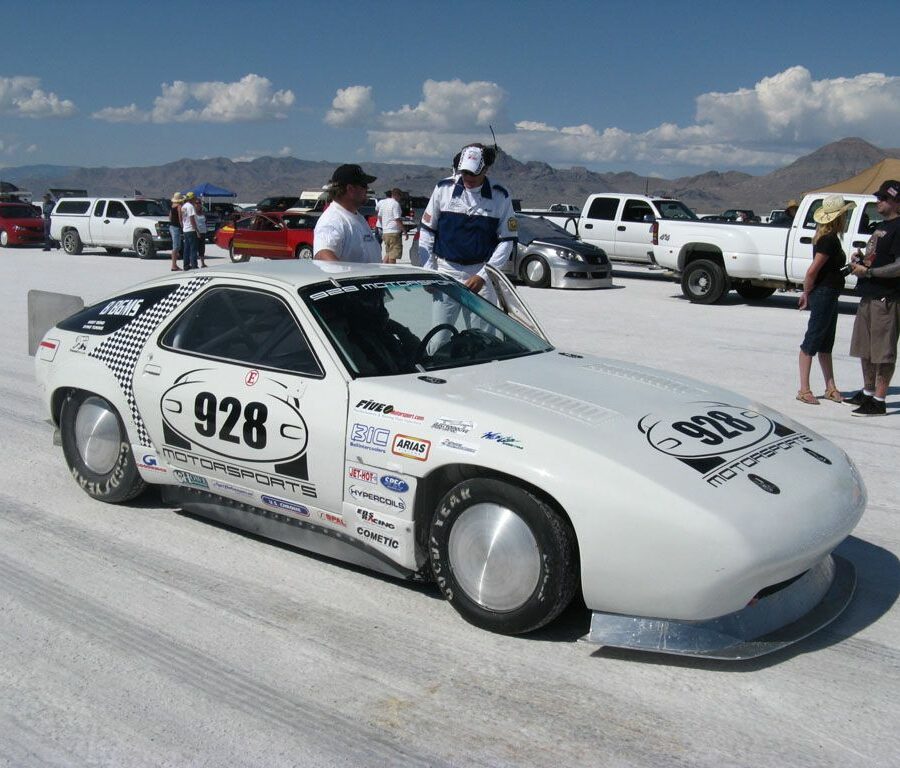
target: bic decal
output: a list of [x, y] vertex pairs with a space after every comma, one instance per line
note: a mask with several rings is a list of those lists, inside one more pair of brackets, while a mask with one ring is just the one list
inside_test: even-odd
[[243, 399], [230, 395], [216, 393], [213, 383], [214, 373], [209, 369], [192, 371], [182, 376], [161, 397], [162, 416], [167, 428], [189, 443], [198, 445], [212, 453], [241, 461], [278, 463], [290, 461], [305, 452], [308, 440], [307, 427], [295, 400], [287, 396], [282, 385], [261, 375], [253, 388], [253, 399]]

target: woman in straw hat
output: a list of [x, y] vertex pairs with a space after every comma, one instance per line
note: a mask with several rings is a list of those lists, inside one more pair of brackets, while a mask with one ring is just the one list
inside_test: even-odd
[[172, 271], [180, 271], [178, 264], [178, 260], [180, 256], [182, 237], [182, 231], [180, 213], [180, 207], [185, 199], [183, 194], [176, 192], [171, 199], [169, 226], [170, 233], [172, 240], [172, 248], [171, 255], [172, 259], [171, 268]]
[[803, 290], [798, 306], [799, 310], [810, 309], [810, 316], [806, 333], [800, 347], [799, 362], [800, 388], [796, 397], [801, 402], [812, 405], [819, 405], [819, 399], [812, 393], [809, 382], [813, 356], [818, 356], [826, 386], [824, 398], [839, 403], [844, 400], [834, 381], [832, 354], [837, 322], [839, 295], [844, 286], [844, 278], [840, 271], [847, 260], [840, 239], [847, 225], [848, 212], [855, 207], [855, 202], [845, 202], [841, 195], [832, 195], [825, 198], [820, 208], [816, 210], [813, 217], [818, 225], [813, 240], [813, 259], [805, 275]]

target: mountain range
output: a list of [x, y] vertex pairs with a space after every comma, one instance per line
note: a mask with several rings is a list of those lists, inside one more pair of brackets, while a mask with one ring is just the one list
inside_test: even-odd
[[[771, 173], [757, 176], [735, 171], [715, 171], [673, 179], [641, 176], [631, 172], [605, 173], [591, 171], [583, 167], [560, 169], [539, 161], [521, 162], [501, 150], [489, 175], [493, 181], [503, 184], [527, 207], [542, 207], [558, 201], [581, 205], [589, 194], [599, 192], [630, 192], [678, 198], [698, 212], [709, 213], [732, 207], [751, 208], [763, 215], [810, 190], [831, 184], [856, 174], [887, 157], [900, 157], [900, 149], [881, 149], [859, 138], [845, 138], [824, 146]], [[170, 198], [171, 194], [207, 181], [234, 191], [241, 202], [254, 202], [268, 195], [299, 194], [300, 190], [321, 188], [339, 162], [301, 160], [293, 157], [262, 157], [241, 163], [222, 157], [206, 159], [184, 159], [158, 166], [120, 168], [41, 165], [0, 168], [0, 179], [32, 191], [36, 197], [49, 188], [80, 188], [92, 195], [129, 195], [138, 190], [145, 195]], [[413, 195], [429, 196], [436, 180], [449, 174], [449, 167], [362, 162], [365, 171], [379, 178], [372, 186], [379, 191], [397, 186]]]

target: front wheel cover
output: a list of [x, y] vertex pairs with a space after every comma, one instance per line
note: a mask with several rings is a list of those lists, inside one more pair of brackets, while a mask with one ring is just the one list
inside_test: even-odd
[[573, 597], [578, 581], [577, 546], [574, 532], [566, 519], [548, 504], [523, 488], [500, 480], [476, 478], [457, 484], [441, 500], [430, 526], [429, 553], [433, 575], [444, 596], [467, 621], [484, 629], [505, 634], [520, 634], [534, 630], [550, 622], [565, 609]]
[[93, 498], [110, 503], [124, 502], [138, 496], [147, 486], [138, 472], [122, 421], [115, 409], [107, 400], [92, 393], [77, 390], [64, 401], [60, 416], [60, 430], [64, 455], [72, 475], [85, 492]]

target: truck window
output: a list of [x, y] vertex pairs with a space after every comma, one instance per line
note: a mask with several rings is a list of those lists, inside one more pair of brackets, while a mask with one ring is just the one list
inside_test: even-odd
[[878, 212], [876, 202], [868, 202], [865, 206], [860, 218], [858, 230], [858, 234], [870, 235], [873, 233], [878, 223], [882, 222], [883, 218]]
[[641, 222], [645, 221], [645, 217], [654, 215], [654, 211], [647, 202], [639, 200], [627, 200], [623, 212], [622, 217], [622, 221]]
[[118, 201], [109, 201], [107, 208], [107, 218], [112, 218], [127, 219], [128, 214], [124, 204]]
[[659, 199], [653, 201], [662, 219], [694, 220], [698, 220], [696, 215], [680, 201]]
[[54, 213], [63, 214], [85, 214], [89, 211], [90, 203], [88, 200], [62, 200], [57, 205]]
[[105, 200], [98, 200], [95, 205], [93, 213], [93, 216], [98, 218], [103, 216], [103, 213], [106, 202]]
[[803, 224], [803, 229], [815, 229], [817, 225], [813, 217], [815, 212], [821, 207], [824, 198], [819, 198], [811, 202], [806, 214]]
[[618, 198], [596, 198], [592, 201], [587, 218], [606, 220], [614, 220], [618, 207], [619, 202]]

